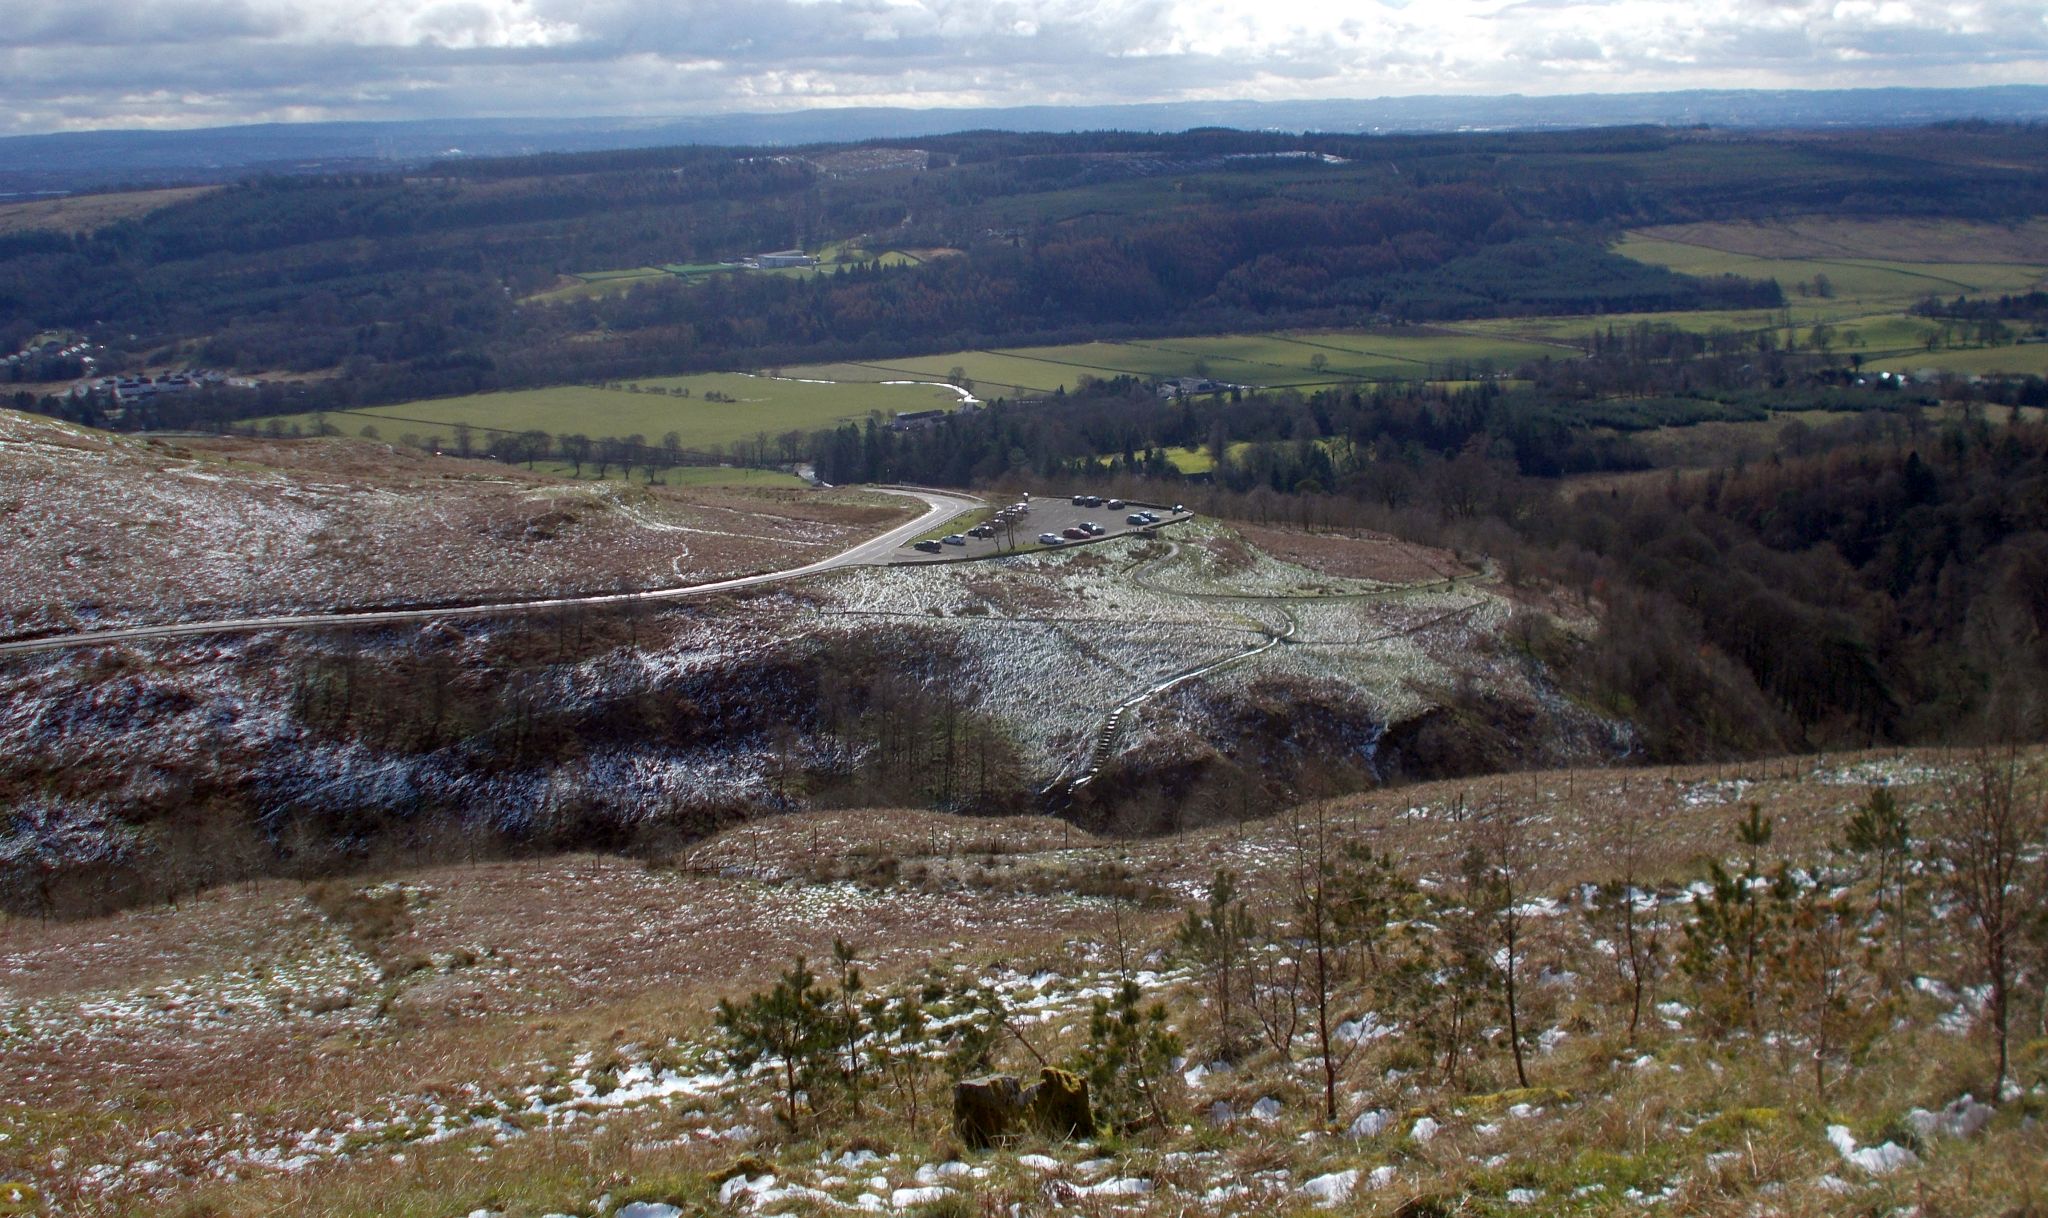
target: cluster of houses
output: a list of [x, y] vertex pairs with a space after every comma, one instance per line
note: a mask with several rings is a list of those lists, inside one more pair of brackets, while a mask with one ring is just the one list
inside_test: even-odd
[[12, 368], [48, 360], [77, 359], [81, 363], [89, 367], [96, 362], [96, 358], [87, 353], [94, 349], [93, 344], [82, 340], [67, 343], [63, 340], [53, 339], [32, 342], [17, 352], [9, 355], [0, 361], [0, 368]]
[[235, 378], [216, 371], [200, 368], [154, 377], [146, 376], [105, 377], [77, 383], [70, 391], [71, 398], [84, 398], [97, 395], [108, 398], [117, 403], [127, 404], [163, 396], [189, 392], [212, 386], [252, 389], [259, 387], [259, 382], [248, 378]]

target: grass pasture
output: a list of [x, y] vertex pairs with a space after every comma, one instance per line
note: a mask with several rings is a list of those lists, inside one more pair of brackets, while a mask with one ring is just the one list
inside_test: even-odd
[[[2048, 218], [2004, 225], [1945, 220], [1804, 217], [1787, 221], [1711, 223], [1664, 226], [1633, 231], [1614, 247], [1620, 254], [1682, 273], [1776, 279], [1787, 292], [1784, 309], [1772, 309], [1486, 319], [1459, 324], [1459, 334], [1565, 345], [1607, 329], [1646, 323], [1672, 325], [1700, 334], [1723, 329], [1743, 333], [1791, 327], [1783, 336], [1805, 343], [1812, 326], [1824, 322], [1835, 328], [1835, 350], [1868, 353], [1873, 369], [2043, 373], [2048, 354], [2029, 347], [1924, 349], [1937, 325], [1906, 311], [1930, 293], [1946, 298], [2027, 292], [2048, 283]], [[1800, 290], [1824, 274], [1834, 294], [1824, 297]]]
[[[785, 375], [815, 379], [877, 381], [907, 377], [943, 379], [959, 367], [973, 383], [978, 397], [1030, 396], [1076, 386], [1082, 376], [1106, 379], [1120, 374], [1151, 378], [1204, 374], [1225, 382], [1272, 387], [1326, 385], [1349, 380], [1439, 380], [1456, 366], [1483, 362], [1503, 369], [1523, 360], [1558, 354], [1556, 347], [1508, 334], [1435, 332], [1394, 334], [1318, 331], [1131, 340], [965, 352], [790, 368]], [[1325, 363], [1319, 370], [1313, 363], [1319, 355]]]
[[1720, 222], [1660, 226], [1639, 231], [1644, 236], [1714, 248], [1738, 255], [1768, 259], [1854, 259], [1922, 263], [1956, 263], [1983, 262], [2048, 265], [2048, 219], [2037, 218], [2013, 224], [1993, 224], [1954, 219], [1799, 217], [1784, 220]]
[[[326, 422], [350, 435], [372, 425], [384, 439], [439, 434], [447, 444], [455, 424], [507, 432], [539, 430], [554, 434], [580, 433], [591, 437], [641, 435], [656, 443], [669, 432], [676, 432], [685, 448], [703, 450], [766, 434], [771, 437], [793, 430], [809, 431], [864, 417], [873, 409], [888, 412], [951, 407], [958, 397], [948, 390], [929, 386], [865, 384], [821, 385], [737, 374], [707, 374], [644, 382], [648, 387], [690, 389], [690, 396], [570, 386], [435, 399], [326, 414]], [[279, 421], [311, 429], [312, 414], [284, 415]], [[735, 400], [706, 401], [706, 392], [717, 392]]]
[[[1803, 304], [1830, 314], [1847, 316], [1859, 311], [1902, 310], [1931, 293], [1948, 298], [1961, 294], [1994, 294], [2029, 290], [2048, 274], [2048, 266], [1986, 262], [1906, 262], [1856, 258], [1764, 259], [1703, 245], [1631, 234], [1616, 246], [1616, 251], [1636, 260], [1694, 276], [1736, 275], [1752, 279], [1774, 279], [1785, 288], [1788, 302]], [[1834, 296], [1799, 298], [1795, 285], [1812, 280], [1822, 274], [1832, 283]]]
[[1999, 373], [2013, 375], [2048, 376], [2048, 343], [2032, 343], [1997, 347], [1964, 348], [1914, 352], [1871, 361], [1866, 368], [1884, 371], [1913, 372], [1924, 370], [1950, 372], [1969, 375]]

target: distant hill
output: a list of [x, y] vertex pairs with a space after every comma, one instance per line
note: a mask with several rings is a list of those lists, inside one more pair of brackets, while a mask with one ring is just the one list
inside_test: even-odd
[[1274, 102], [1232, 101], [975, 109], [848, 108], [664, 118], [490, 118], [257, 125], [177, 131], [90, 131], [0, 138], [0, 196], [101, 189], [110, 185], [231, 180], [253, 173], [300, 173], [411, 165], [452, 155], [493, 156], [604, 150], [677, 144], [772, 145], [911, 137], [972, 130], [1047, 131], [1114, 130], [1177, 131], [1206, 126], [1328, 132], [1437, 132], [1471, 130], [1580, 128], [1640, 124], [1745, 128], [1905, 125], [1964, 119], [2026, 121], [2048, 118], [2048, 85], [1958, 89], [1730, 90], [1600, 95], [1455, 97], [1433, 96]]

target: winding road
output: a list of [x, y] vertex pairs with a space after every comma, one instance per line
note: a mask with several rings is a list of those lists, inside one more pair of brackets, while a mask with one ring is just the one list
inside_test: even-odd
[[795, 568], [665, 589], [465, 604], [436, 607], [273, 615], [106, 629], [0, 642], [0, 657], [175, 637], [339, 626], [382, 625], [462, 617], [483, 617], [544, 611], [568, 607], [596, 607], [680, 600], [821, 574], [848, 567], [888, 565], [899, 547], [945, 521], [986, 504], [970, 495], [919, 488], [873, 487], [876, 491], [922, 500], [928, 507], [922, 515], [835, 555]]

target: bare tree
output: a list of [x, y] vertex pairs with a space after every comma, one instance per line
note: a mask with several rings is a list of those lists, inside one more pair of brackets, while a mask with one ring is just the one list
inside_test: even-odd
[[2041, 792], [2023, 784], [2018, 757], [2010, 751], [2005, 757], [1981, 756], [1936, 811], [1933, 828], [1934, 846], [1948, 866], [1947, 885], [1969, 927], [1976, 970], [1990, 989], [1987, 1018], [1995, 1041], [1997, 1060], [1994, 1094], [2003, 1095], [2009, 1072], [2009, 1038], [2016, 957], [2025, 923], [2043, 902], [2041, 864], [2027, 862], [2027, 851], [2038, 847], [2048, 824]]
[[1606, 851], [1620, 862], [1617, 875], [1597, 886], [1588, 915], [1597, 927], [1614, 938], [1614, 962], [1619, 979], [1629, 998], [1628, 1041], [1633, 1046], [1638, 1039], [1645, 999], [1664, 970], [1663, 923], [1655, 897], [1642, 891], [1643, 819], [1640, 805], [1625, 794], [1616, 811], [1606, 824]]
[[1218, 1054], [1226, 1060], [1235, 1060], [1240, 1050], [1240, 1035], [1243, 1016], [1237, 1000], [1245, 985], [1246, 955], [1255, 927], [1238, 894], [1236, 874], [1219, 867], [1210, 886], [1206, 911], [1200, 908], [1190, 909], [1178, 933], [1178, 944], [1197, 960], [1206, 977], [1217, 1019]]
[[1342, 990], [1352, 980], [1354, 947], [1344, 913], [1347, 886], [1342, 866], [1343, 853], [1327, 801], [1318, 801], [1306, 812], [1297, 807], [1289, 826], [1290, 882], [1293, 910], [1289, 936], [1294, 953], [1301, 958], [1297, 995], [1314, 1041], [1316, 1060], [1322, 1079], [1325, 1118], [1333, 1123], [1338, 1118], [1337, 1079], [1360, 1043], [1340, 1035]]
[[1508, 803], [1494, 802], [1469, 824], [1468, 845], [1461, 865], [1469, 911], [1486, 927], [1492, 939], [1491, 970], [1501, 993], [1518, 1086], [1529, 1087], [1521, 1025], [1519, 984], [1521, 965], [1527, 953], [1525, 905], [1534, 864], [1525, 811]]
[[1907, 815], [1887, 788], [1873, 787], [1865, 804], [1851, 815], [1845, 831], [1846, 848], [1869, 859], [1874, 870], [1875, 908], [1884, 935], [1892, 944], [1886, 980], [1895, 987], [1905, 985], [1908, 979], [1906, 910], [1907, 868], [1911, 853], [1911, 826]]

